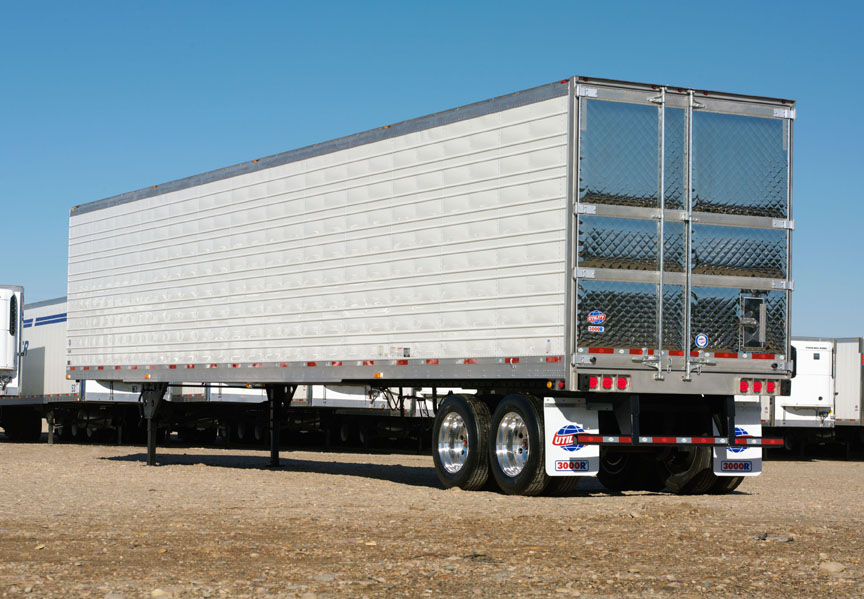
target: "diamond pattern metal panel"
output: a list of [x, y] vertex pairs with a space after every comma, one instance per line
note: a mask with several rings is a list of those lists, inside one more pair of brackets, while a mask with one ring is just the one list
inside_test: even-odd
[[700, 274], [735, 276], [766, 277], [782, 279], [786, 277], [787, 265], [787, 255], [786, 232], [782, 230], [773, 230], [702, 225], [693, 225], [693, 273]]
[[664, 271], [669, 272], [683, 272], [684, 268], [684, 224], [679, 222], [667, 222], [664, 225]]
[[584, 267], [641, 270], [658, 270], [658, 245], [657, 241], [658, 227], [655, 221], [589, 216], [581, 216], [579, 222], [579, 264]]
[[659, 156], [658, 150], [659, 122], [657, 108], [652, 106], [595, 100], [583, 100], [582, 129], [580, 133], [580, 201], [588, 203], [652, 207], [657, 207]]
[[[743, 351], [740, 340], [740, 328], [739, 309], [742, 290], [723, 288], [704, 288], [696, 287], [691, 290], [692, 304], [692, 338], [701, 333], [707, 335], [709, 342], [706, 351], [735, 352]], [[767, 330], [765, 347], [760, 350], [769, 353], [785, 353], [786, 296], [784, 292], [769, 292], [764, 294], [767, 310]], [[697, 349], [690, 339], [691, 351]]]
[[702, 112], [696, 111], [693, 117], [693, 210], [716, 213], [777, 217], [785, 218], [788, 213], [787, 141], [785, 137], [785, 120]]
[[684, 174], [686, 167], [684, 154], [686, 126], [686, 112], [682, 109], [666, 108], [664, 116], [665, 124], [664, 130], [665, 136], [664, 185], [665, 207], [672, 209], [684, 209]]
[[663, 310], [664, 314], [663, 329], [663, 349], [670, 350], [678, 350], [682, 349], [682, 343], [684, 335], [683, 322], [684, 322], [683, 313], [684, 290], [682, 286], [668, 285], [664, 285], [664, 291]]
[[[577, 345], [581, 347], [597, 346], [608, 347], [653, 347], [656, 343], [656, 300], [657, 286], [650, 284], [580, 280], [578, 287], [578, 338]], [[588, 319], [590, 312], [599, 312], [606, 316], [599, 324], [595, 316], [590, 323]], [[588, 327], [596, 327], [592, 332]]]

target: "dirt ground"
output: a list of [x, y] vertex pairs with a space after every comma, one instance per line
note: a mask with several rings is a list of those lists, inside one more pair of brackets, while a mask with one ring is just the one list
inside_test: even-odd
[[93, 597], [109, 599], [152, 597], [487, 597], [504, 595], [523, 597], [864, 597], [864, 461], [770, 461], [763, 476], [748, 480], [732, 495], [683, 497], [662, 493], [608, 494], [592, 479], [570, 497], [513, 497], [492, 493], [441, 489], [428, 456], [285, 451], [280, 469], [268, 469], [265, 451], [183, 448], [160, 449], [160, 467], [145, 467], [143, 447], [14, 444], [0, 441], [0, 597]]

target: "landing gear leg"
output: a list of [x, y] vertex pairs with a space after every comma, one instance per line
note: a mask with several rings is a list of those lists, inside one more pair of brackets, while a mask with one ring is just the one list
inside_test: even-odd
[[156, 465], [156, 454], [157, 434], [158, 426], [155, 420], [159, 407], [167, 389], [167, 383], [153, 383], [149, 384], [144, 384], [142, 391], [142, 404], [143, 414], [147, 421], [147, 465], [152, 466]]

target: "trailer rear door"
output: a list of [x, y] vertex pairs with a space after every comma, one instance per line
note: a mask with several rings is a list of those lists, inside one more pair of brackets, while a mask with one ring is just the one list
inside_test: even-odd
[[789, 347], [789, 291], [791, 122], [794, 112], [777, 102], [646, 86], [591, 82], [577, 85], [576, 232], [574, 360], [578, 368], [599, 369], [613, 367], [655, 370], [657, 380], [672, 372], [685, 381], [709, 371], [784, 374]]

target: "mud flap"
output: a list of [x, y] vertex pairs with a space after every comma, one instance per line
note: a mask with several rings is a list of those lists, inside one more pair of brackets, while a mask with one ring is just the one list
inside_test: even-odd
[[[728, 447], [714, 447], [713, 452], [713, 473], [718, 476], [758, 476], [762, 470], [762, 447], [734, 446]], [[735, 405], [735, 434], [737, 438], [756, 437], [762, 437], [761, 414], [761, 408], [758, 396], [751, 399], [736, 398]], [[715, 428], [715, 435], [719, 433]]]
[[600, 449], [599, 445], [578, 445], [573, 443], [573, 436], [580, 433], [599, 434], [599, 422], [597, 410], [588, 410], [585, 399], [573, 398], [562, 399], [546, 397], [544, 401], [545, 470], [549, 476], [596, 476], [599, 470], [599, 461]]

